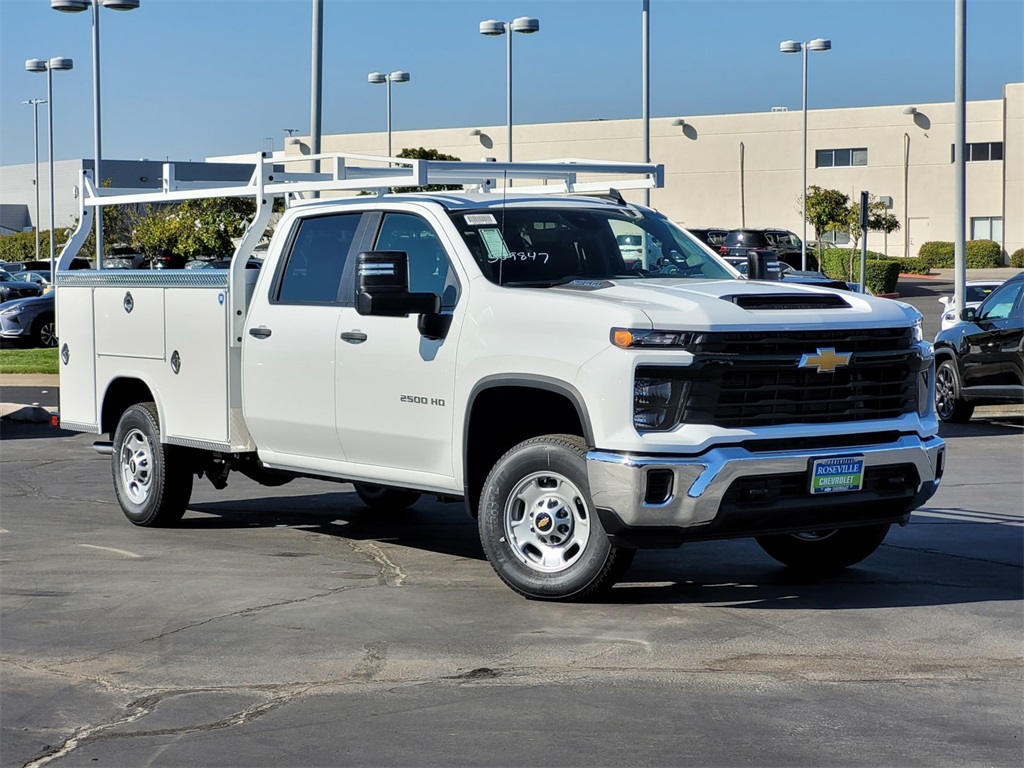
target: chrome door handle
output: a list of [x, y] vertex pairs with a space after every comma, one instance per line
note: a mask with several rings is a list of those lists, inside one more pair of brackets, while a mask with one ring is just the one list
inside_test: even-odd
[[367, 340], [368, 336], [364, 333], [355, 331], [350, 331], [341, 333], [340, 338], [345, 341], [353, 343], [361, 343]]
[[250, 328], [248, 332], [252, 336], [256, 338], [266, 338], [270, 336], [272, 332], [270, 328], [260, 327], [258, 328]]

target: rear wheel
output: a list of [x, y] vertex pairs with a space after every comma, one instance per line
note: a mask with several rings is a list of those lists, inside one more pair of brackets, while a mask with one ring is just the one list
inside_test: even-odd
[[495, 572], [509, 587], [528, 598], [548, 600], [576, 600], [594, 596], [609, 588], [625, 573], [633, 559], [636, 550], [612, 546], [595, 512], [589, 490], [585, 456], [587, 448], [582, 438], [572, 435], [550, 435], [530, 439], [515, 446], [496, 463], [485, 482], [480, 505], [479, 526], [482, 545]]
[[872, 554], [881, 544], [890, 529], [890, 524], [876, 524], [861, 527], [825, 530], [757, 537], [756, 540], [765, 552], [778, 561], [792, 568], [807, 572], [822, 573], [839, 570], [860, 562]]
[[974, 412], [974, 406], [963, 401], [960, 396], [960, 388], [957, 371], [953, 361], [945, 360], [939, 364], [936, 372], [935, 409], [940, 420], [949, 423], [963, 423], [969, 421]]
[[35, 322], [32, 327], [31, 337], [32, 337], [32, 346], [48, 348], [56, 347], [58, 343], [56, 332], [55, 317], [52, 315], [41, 315]]
[[153, 527], [172, 525], [180, 520], [186, 510], [192, 491], [193, 475], [183, 449], [160, 442], [159, 421], [155, 404], [150, 402], [133, 405], [123, 413], [114, 434], [112, 460], [112, 472], [116, 496], [124, 514], [135, 525]]
[[366, 506], [376, 510], [404, 510], [411, 506], [419, 499], [421, 494], [416, 492], [393, 488], [380, 485], [365, 483], [353, 483], [356, 493]]

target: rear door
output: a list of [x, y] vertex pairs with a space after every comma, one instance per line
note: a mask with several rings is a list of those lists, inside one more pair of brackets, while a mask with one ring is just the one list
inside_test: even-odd
[[247, 425], [259, 448], [292, 457], [296, 466], [311, 466], [319, 460], [339, 461], [345, 459], [335, 426], [336, 357], [343, 273], [353, 267], [362, 213], [336, 213], [299, 219], [279, 259], [272, 280], [262, 279], [258, 295], [254, 295], [243, 339], [243, 406]]

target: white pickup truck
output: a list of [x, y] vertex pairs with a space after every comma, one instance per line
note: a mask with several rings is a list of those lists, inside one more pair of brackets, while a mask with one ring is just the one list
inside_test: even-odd
[[[57, 290], [61, 427], [111, 436], [96, 447], [111, 454], [114, 491], [127, 519], [139, 526], [173, 525], [185, 513], [196, 476], [223, 488], [231, 470], [270, 486], [301, 477], [352, 483], [365, 505], [385, 511], [410, 506], [423, 494], [464, 500], [493, 569], [510, 588], [531, 599], [581, 599], [609, 587], [625, 573], [637, 548], [678, 546], [686, 541], [754, 537], [769, 555], [796, 569], [844, 568], [866, 558], [936, 490], [943, 472], [944, 449], [933, 410], [934, 362], [916, 310], [899, 302], [848, 292], [745, 279], [709, 249], [654, 210], [592, 191], [661, 185], [661, 166], [576, 160], [541, 163], [474, 163], [403, 160], [407, 167], [354, 167], [363, 156], [323, 155], [324, 172], [285, 174], [276, 161], [255, 156], [253, 179], [243, 186], [178, 185], [167, 165], [163, 190], [144, 194], [95, 189], [87, 173], [82, 180], [81, 224], [60, 259], [68, 264], [87, 234], [96, 208], [112, 204], [166, 202], [201, 196], [252, 195], [258, 211], [228, 270], [61, 271]], [[245, 268], [278, 197], [288, 200], [260, 270]], [[386, 188], [439, 183], [465, 185], [464, 191], [391, 194]], [[643, 241], [639, 255], [622, 253], [624, 234]], [[303, 197], [370, 189], [376, 195]]]

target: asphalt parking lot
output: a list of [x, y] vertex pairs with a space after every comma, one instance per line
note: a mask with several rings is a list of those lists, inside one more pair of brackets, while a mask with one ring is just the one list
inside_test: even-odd
[[109, 460], [90, 448], [95, 436], [63, 432], [38, 424], [0, 422], [0, 766], [336, 766], [340, 765], [681, 766], [1018, 766], [1024, 753], [1022, 630], [1024, 626], [1024, 409], [980, 409], [972, 422], [941, 430], [950, 448], [946, 474], [936, 496], [864, 563], [828, 580], [800, 580], [748, 541], [698, 543], [681, 549], [641, 552], [627, 575], [604, 602], [562, 605], [525, 601], [502, 585], [483, 558], [475, 527], [459, 505], [423, 500], [407, 513], [371, 514], [347, 485], [300, 481], [271, 490], [234, 474], [223, 492], [200, 480], [182, 526], [141, 530], [125, 521], [112, 495]]

